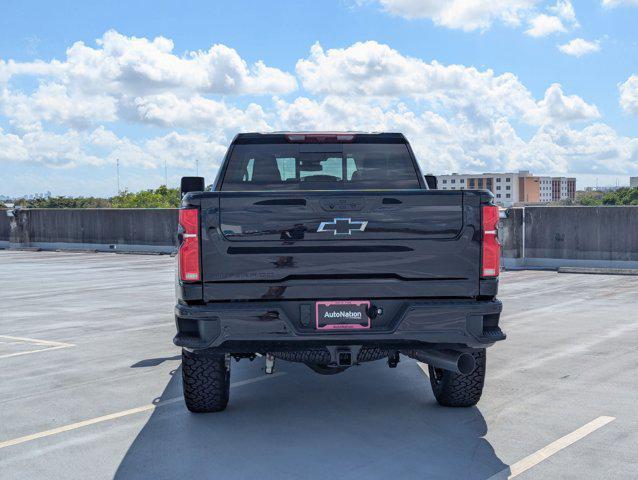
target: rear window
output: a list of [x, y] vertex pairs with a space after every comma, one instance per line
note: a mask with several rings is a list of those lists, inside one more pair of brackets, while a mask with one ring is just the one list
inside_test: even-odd
[[406, 144], [301, 144], [259, 144], [235, 145], [228, 160], [228, 164], [220, 190], [276, 190], [377, 189], [420, 189], [417, 173]]

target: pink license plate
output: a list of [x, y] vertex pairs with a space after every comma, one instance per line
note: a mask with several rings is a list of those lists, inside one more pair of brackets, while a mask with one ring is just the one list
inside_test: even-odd
[[368, 315], [368, 311], [370, 307], [370, 301], [362, 300], [349, 300], [345, 301], [324, 301], [316, 302], [316, 328], [320, 330], [361, 329], [370, 329], [370, 319]]

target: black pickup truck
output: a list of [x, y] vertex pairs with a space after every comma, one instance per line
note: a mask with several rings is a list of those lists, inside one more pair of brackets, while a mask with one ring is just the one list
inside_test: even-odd
[[438, 403], [448, 406], [470, 406], [479, 402], [485, 378], [486, 347], [506, 337], [498, 326], [502, 305], [497, 299], [500, 248], [497, 236], [498, 214], [491, 192], [480, 190], [438, 190], [429, 187], [403, 134], [392, 133], [290, 133], [239, 133], [232, 142], [212, 188], [205, 192], [201, 177], [187, 177], [182, 180], [183, 200], [179, 215], [179, 241], [175, 344], [182, 347], [183, 390], [187, 408], [195, 413], [225, 410], [229, 399], [230, 359], [265, 357], [267, 374], [272, 372], [275, 359], [303, 363], [320, 374], [334, 374], [363, 362], [384, 359], [395, 368], [402, 354], [428, 364], [430, 381]]

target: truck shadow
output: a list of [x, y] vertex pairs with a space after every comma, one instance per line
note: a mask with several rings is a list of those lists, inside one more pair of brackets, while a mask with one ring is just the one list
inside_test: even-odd
[[[170, 402], [156, 409], [129, 448], [115, 475], [119, 479], [144, 478], [191, 478], [260, 479], [369, 478], [486, 478], [506, 468], [486, 438], [487, 426], [479, 408], [453, 409], [438, 407], [432, 395], [428, 380], [413, 361], [402, 362], [396, 370], [390, 370], [380, 361], [364, 365], [331, 377], [317, 375], [302, 365], [280, 362], [279, 367], [285, 374], [231, 388], [230, 407], [223, 413], [199, 415], [189, 413], [181, 400]], [[263, 376], [261, 365], [242, 363], [233, 363], [232, 382]], [[181, 398], [181, 369], [176, 369], [158, 402]]]
[[130, 367], [133, 368], [139, 368], [152, 367], [157, 366], [166, 361], [177, 360], [181, 359], [181, 355], [176, 355], [169, 357], [164, 357], [145, 359], [137, 362]]

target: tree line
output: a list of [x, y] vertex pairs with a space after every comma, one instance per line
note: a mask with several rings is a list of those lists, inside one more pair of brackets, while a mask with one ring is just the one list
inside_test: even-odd
[[575, 202], [574, 204], [588, 206], [611, 205], [638, 205], [638, 187], [624, 187], [613, 191], [605, 192], [594, 191], [578, 192]]
[[[14, 203], [25, 208], [175, 208], [180, 206], [180, 191], [176, 188], [171, 188], [163, 185], [156, 189], [149, 189], [136, 192], [123, 191], [111, 198], [53, 196], [29, 199], [16, 199]], [[585, 191], [577, 192], [575, 200], [562, 200], [554, 204], [559, 205], [576, 205], [589, 206], [638, 205], [638, 187], [631, 188], [627, 187], [607, 192], [591, 191]]]
[[14, 204], [26, 208], [175, 208], [180, 206], [180, 191], [176, 188], [170, 188], [163, 185], [156, 189], [149, 189], [136, 192], [131, 192], [124, 190], [117, 195], [109, 198], [93, 197], [79, 197], [57, 196], [42, 197], [30, 199], [15, 199]]

